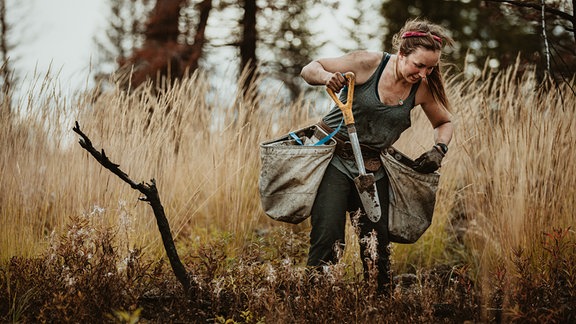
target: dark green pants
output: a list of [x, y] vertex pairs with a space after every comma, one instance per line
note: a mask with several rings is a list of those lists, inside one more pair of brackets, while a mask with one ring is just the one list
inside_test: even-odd
[[[344, 247], [345, 239], [346, 211], [353, 213], [363, 207], [353, 181], [331, 164], [327, 169], [319, 188], [311, 213], [311, 222], [312, 228], [310, 236], [310, 246], [307, 264], [310, 268], [338, 262], [334, 248], [336, 244]], [[366, 236], [373, 230], [377, 233], [378, 245], [378, 258], [376, 263], [379, 271], [378, 282], [380, 289], [389, 282], [389, 267], [388, 210], [389, 205], [388, 186], [388, 178], [386, 177], [376, 182], [383, 217], [376, 223], [371, 222], [363, 212], [359, 221], [360, 233], [360, 239]], [[365, 276], [367, 276], [368, 266], [366, 260], [370, 257], [366, 253], [367, 248], [365, 243], [360, 240], [360, 247]]]

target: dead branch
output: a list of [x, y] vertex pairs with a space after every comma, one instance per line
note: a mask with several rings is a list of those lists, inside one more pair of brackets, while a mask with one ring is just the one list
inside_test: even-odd
[[81, 137], [79, 141], [80, 146], [90, 153], [101, 165], [116, 175], [125, 182], [129, 184], [132, 188], [137, 190], [145, 196], [138, 199], [148, 202], [152, 207], [162, 239], [163, 243], [165, 249], [174, 273], [176, 277], [182, 285], [186, 295], [190, 294], [191, 283], [187, 272], [179, 257], [174, 243], [169, 224], [165, 214], [164, 209], [161, 203], [158, 191], [156, 186], [155, 179], [151, 179], [149, 183], [136, 183], [130, 179], [128, 175], [119, 168], [119, 164], [116, 164], [110, 161], [103, 149], [100, 152], [94, 148], [90, 139], [81, 130], [78, 122], [76, 120], [75, 125], [72, 129]]

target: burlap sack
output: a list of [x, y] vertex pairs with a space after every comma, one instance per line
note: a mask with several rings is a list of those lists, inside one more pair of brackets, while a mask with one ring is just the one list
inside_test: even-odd
[[[417, 172], [410, 167], [398, 161], [407, 158], [393, 149], [389, 151], [392, 155], [387, 152], [381, 153], [381, 159], [389, 178], [390, 188], [389, 192], [390, 202], [388, 227], [389, 225], [389, 237], [392, 242], [403, 243], [414, 243], [421, 237], [431, 224], [434, 210], [440, 174], [436, 172], [428, 174], [424, 174]], [[398, 159], [393, 156], [394, 154]]]
[[262, 207], [267, 215], [275, 220], [296, 224], [301, 222], [310, 216], [311, 209], [320, 183], [334, 152], [336, 143], [331, 137], [325, 144], [314, 146], [319, 140], [328, 135], [316, 125], [312, 125], [294, 132], [304, 145], [300, 145], [288, 134], [279, 138], [269, 141], [260, 144], [261, 165], [259, 180], [259, 189]]

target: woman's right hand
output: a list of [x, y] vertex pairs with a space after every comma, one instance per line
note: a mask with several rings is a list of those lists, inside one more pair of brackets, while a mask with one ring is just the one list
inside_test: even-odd
[[348, 84], [348, 80], [345, 78], [343, 73], [339, 72], [334, 72], [330, 77], [325, 83], [326, 87], [333, 91], [335, 93], [339, 93], [342, 88]]

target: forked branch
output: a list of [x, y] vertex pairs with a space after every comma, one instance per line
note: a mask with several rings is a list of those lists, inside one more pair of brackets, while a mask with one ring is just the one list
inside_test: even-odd
[[182, 285], [187, 296], [190, 293], [191, 283], [187, 272], [178, 255], [172, 236], [169, 224], [162, 205], [160, 199], [156, 185], [155, 180], [151, 178], [150, 183], [136, 183], [124, 172], [119, 168], [119, 164], [112, 163], [103, 150], [99, 151], [95, 149], [87, 135], [82, 132], [78, 122], [76, 121], [73, 130], [81, 137], [79, 141], [80, 146], [90, 153], [101, 165], [109, 170], [125, 182], [129, 184], [132, 188], [137, 190], [144, 195], [140, 200], [148, 202], [152, 207], [167, 255], [174, 273], [177, 278]]

